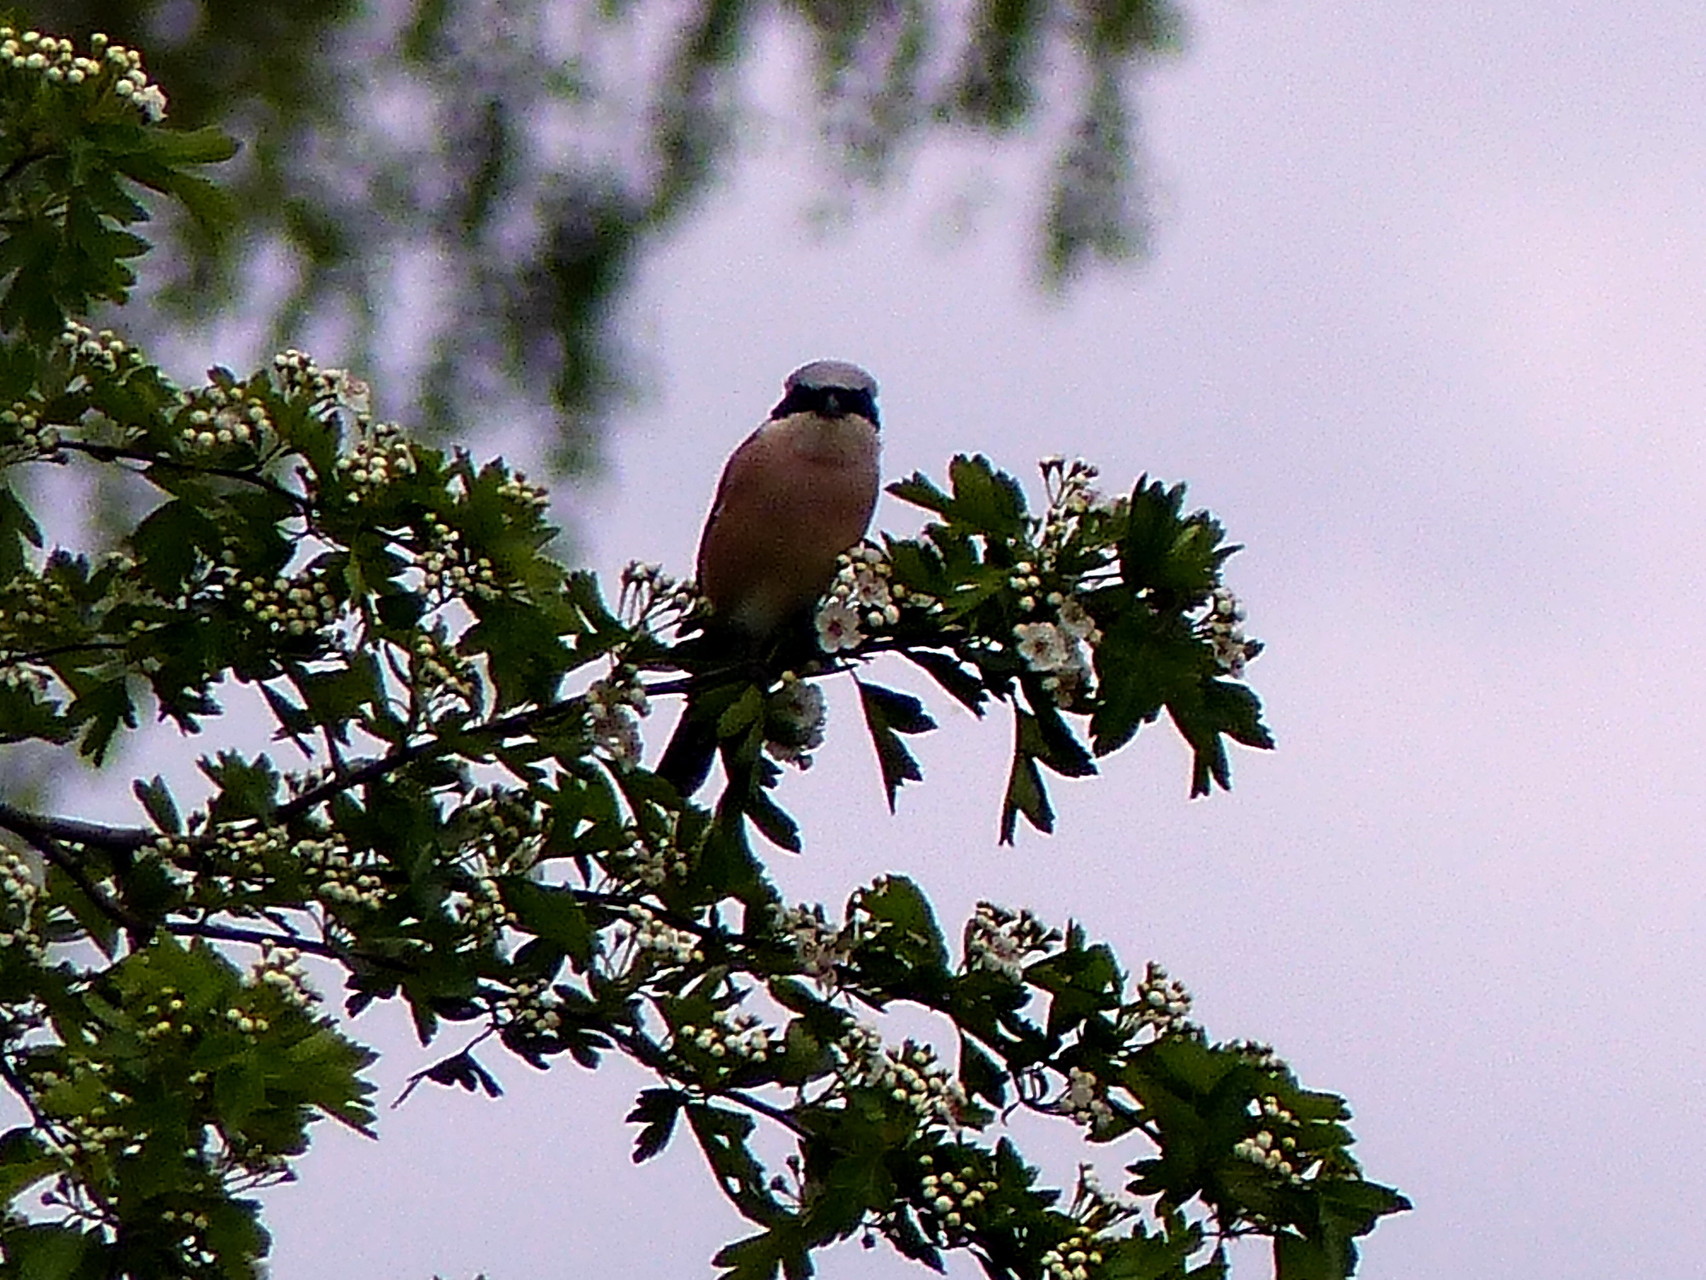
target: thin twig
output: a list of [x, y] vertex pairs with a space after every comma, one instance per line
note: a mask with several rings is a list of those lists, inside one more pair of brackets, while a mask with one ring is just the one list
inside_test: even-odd
[[[453, 744], [445, 738], [437, 737], [396, 749], [384, 756], [375, 758], [355, 768], [336, 775], [280, 806], [274, 820], [284, 822], [310, 811], [333, 796], [384, 777], [415, 762], [453, 750]], [[457, 731], [457, 738], [478, 737], [506, 738], [522, 733], [583, 703], [585, 698], [577, 696], [480, 723]]]
[[183, 936], [264, 946], [270, 944], [308, 953], [340, 962], [350, 961], [353, 953], [336, 945], [291, 933], [256, 930], [201, 921], [178, 921], [166, 920], [159, 927], [176, 936]]
[[285, 500], [299, 515], [311, 514], [315, 507], [311, 500], [252, 470], [185, 461], [131, 447], [61, 439], [56, 446], [59, 450], [82, 453], [98, 461], [134, 461], [180, 471], [218, 476], [250, 484]]

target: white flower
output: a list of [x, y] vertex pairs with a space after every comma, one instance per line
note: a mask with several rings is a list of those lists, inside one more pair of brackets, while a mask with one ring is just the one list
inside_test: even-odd
[[858, 646], [864, 638], [859, 626], [860, 620], [856, 609], [844, 601], [833, 599], [826, 602], [819, 610], [816, 617], [816, 624], [820, 648], [826, 653], [832, 654], [842, 649], [852, 649]]
[[1059, 625], [1066, 635], [1077, 641], [1088, 640], [1093, 644], [1098, 636], [1097, 629], [1091, 616], [1078, 601], [1068, 598], [1060, 600], [1058, 607]]
[[804, 769], [811, 766], [810, 752], [823, 744], [827, 717], [827, 706], [823, 693], [815, 684], [801, 681], [791, 674], [784, 676], [782, 687], [769, 701], [765, 750], [775, 759]]
[[158, 85], [150, 84], [134, 95], [132, 101], [141, 108], [150, 121], [157, 123], [165, 117], [167, 109], [167, 98]]
[[1072, 665], [1076, 644], [1069, 641], [1067, 634], [1053, 622], [1019, 623], [1014, 629], [1019, 654], [1033, 671], [1050, 672], [1063, 670]]
[[638, 762], [643, 749], [638, 720], [628, 707], [594, 701], [588, 703], [587, 714], [589, 729], [595, 745], [604, 749], [615, 762], [623, 764], [634, 764]]

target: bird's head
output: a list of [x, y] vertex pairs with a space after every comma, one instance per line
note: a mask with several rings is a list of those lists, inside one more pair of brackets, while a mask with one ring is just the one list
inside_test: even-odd
[[877, 382], [867, 371], [849, 362], [833, 360], [818, 360], [796, 369], [785, 381], [785, 394], [770, 414], [772, 419], [780, 419], [796, 413], [809, 412], [832, 418], [854, 415], [864, 418], [874, 427], [880, 425], [876, 406]]

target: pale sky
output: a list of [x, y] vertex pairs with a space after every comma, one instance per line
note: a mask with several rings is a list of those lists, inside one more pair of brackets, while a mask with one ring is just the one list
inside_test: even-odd
[[[1026, 165], [931, 150], [847, 232], [811, 231], [815, 162], [779, 120], [757, 132], [734, 182], [646, 265], [623, 322], [651, 394], [618, 419], [605, 480], [559, 505], [582, 524], [602, 573], [636, 556], [685, 573], [720, 461], [769, 408], [788, 369], [822, 355], [859, 360], [880, 378], [889, 478], [977, 449], [1030, 479], [1041, 454], [1084, 455], [1118, 488], [1143, 471], [1185, 481], [1247, 547], [1228, 573], [1268, 651], [1250, 668], [1281, 749], [1235, 756], [1235, 792], [1190, 803], [1184, 748], [1155, 728], [1085, 784], [1055, 787], [1060, 832], [998, 849], [993, 838], [1010, 728], [1001, 714], [979, 726], [933, 697], [944, 729], [918, 744], [927, 777], [891, 820], [846, 691], [834, 691], [830, 746], [782, 798], [802, 818], [808, 852], [777, 869], [790, 894], [831, 904], [881, 871], [912, 875], [935, 897], [951, 936], [980, 897], [1082, 921], [1135, 968], [1155, 958], [1191, 988], [1210, 1035], [1272, 1041], [1309, 1085], [1347, 1095], [1367, 1172], [1416, 1201], [1367, 1241], [1361, 1275], [1382, 1280], [1685, 1277], [1706, 1257], [1703, 1027], [1702, 678], [1687, 655], [1703, 628], [1699, 559], [1706, 280], [1706, 7], [1676, 0], [1629, 6], [1198, 1], [1186, 56], [1153, 75], [1142, 99], [1158, 226], [1149, 263], [1101, 272], [1052, 303], [1031, 282]], [[383, 1117], [378, 1145], [319, 1127], [301, 1184], [269, 1195], [277, 1278], [707, 1276], [716, 1247], [744, 1233], [689, 1147], [634, 1169], [623, 1117], [640, 1076], [563, 1065], [544, 1075], [493, 1056], [510, 1094], [497, 1102], [430, 1090]], [[821, 1260], [826, 1280], [925, 1274], [886, 1251], [844, 1247]], [[403, 1051], [378, 1069], [387, 1095], [423, 1058]], [[358, 1022], [359, 1036], [399, 1046], [400, 1019]], [[886, 501], [878, 522], [909, 532], [916, 514]]]

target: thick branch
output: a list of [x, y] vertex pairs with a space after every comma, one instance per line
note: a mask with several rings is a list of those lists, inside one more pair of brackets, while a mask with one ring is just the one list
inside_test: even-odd
[[0, 828], [21, 837], [46, 856], [53, 857], [48, 846], [59, 842], [89, 846], [109, 853], [132, 853], [154, 842], [157, 833], [141, 828], [123, 828], [65, 818], [44, 817], [26, 812], [0, 801]]

